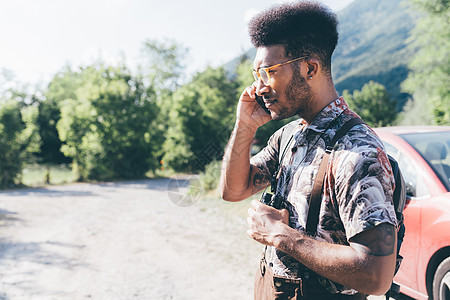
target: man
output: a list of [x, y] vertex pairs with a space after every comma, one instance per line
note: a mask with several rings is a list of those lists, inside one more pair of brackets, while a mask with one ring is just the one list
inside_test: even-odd
[[[365, 299], [368, 294], [383, 295], [390, 287], [394, 273], [396, 257], [396, 220], [392, 199], [394, 180], [382, 143], [371, 129], [365, 124], [356, 125], [337, 142], [331, 154], [326, 173], [321, 201], [319, 222], [316, 236], [309, 236], [305, 233], [308, 205], [313, 183], [327, 144], [346, 121], [356, 116], [348, 107], [343, 98], [338, 96], [331, 77], [331, 57], [338, 40], [336, 15], [326, 7], [315, 2], [301, 2], [278, 5], [258, 15], [249, 22], [250, 37], [257, 51], [253, 66], [255, 82], [243, 92], [239, 100], [235, 127], [224, 155], [221, 183], [222, 199], [229, 201], [239, 201], [247, 198], [270, 185], [273, 174], [277, 177], [276, 194], [284, 199], [283, 209], [279, 210], [254, 200], [248, 213], [249, 236], [266, 246], [255, 283], [255, 299]], [[276, 132], [262, 151], [250, 159], [250, 148], [257, 128], [269, 121], [288, 118], [297, 114], [300, 119], [289, 124]], [[269, 114], [255, 102], [256, 95], [262, 97]], [[292, 135], [286, 149], [281, 149], [283, 135]], [[295, 127], [293, 131], [286, 130], [290, 125]]]

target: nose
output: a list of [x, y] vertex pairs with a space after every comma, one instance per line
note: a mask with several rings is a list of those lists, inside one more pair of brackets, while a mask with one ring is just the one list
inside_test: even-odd
[[265, 85], [263, 81], [260, 78], [256, 83], [256, 91], [255, 91], [257, 95], [262, 96], [270, 91], [270, 87], [269, 85]]

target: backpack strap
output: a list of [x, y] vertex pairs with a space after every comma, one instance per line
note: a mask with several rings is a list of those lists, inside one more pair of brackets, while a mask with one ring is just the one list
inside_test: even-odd
[[279, 154], [278, 167], [276, 171], [273, 175], [271, 181], [271, 192], [274, 193], [276, 189], [277, 181], [277, 177], [281, 169], [281, 165], [283, 160], [285, 156], [290, 143], [291, 143], [294, 137], [294, 134], [297, 127], [298, 123], [297, 121], [293, 121], [285, 126], [281, 135], [281, 137], [279, 141]]
[[318, 170], [314, 183], [309, 203], [306, 226], [306, 231], [310, 236], [314, 236], [316, 233], [319, 220], [319, 216], [321, 201], [321, 197], [325, 175], [328, 164], [329, 157], [337, 141], [343, 137], [353, 127], [358, 124], [365, 124], [360, 117], [354, 117], [346, 122], [339, 130], [337, 130], [335, 135], [331, 141], [326, 147], [326, 149]]

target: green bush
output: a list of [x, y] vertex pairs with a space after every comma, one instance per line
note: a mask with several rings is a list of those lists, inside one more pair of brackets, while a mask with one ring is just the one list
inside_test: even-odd
[[219, 161], [215, 160], [210, 163], [205, 167], [205, 171], [200, 175], [200, 182], [201, 186], [204, 191], [209, 191], [213, 190], [217, 188], [219, 183], [221, 172], [222, 163]]
[[223, 156], [223, 151], [233, 128], [236, 105], [239, 98], [236, 89], [236, 83], [228, 79], [223, 68], [207, 68], [204, 72], [198, 73], [191, 82], [176, 90], [168, 103], [171, 107], [168, 121], [171, 125], [167, 131], [166, 140], [163, 147], [164, 153], [163, 159], [169, 167], [178, 172], [194, 172], [203, 171], [206, 165], [212, 161]]
[[26, 165], [23, 170], [22, 183], [27, 186], [35, 187], [42, 186], [46, 184], [62, 184], [75, 182], [78, 176], [72, 172], [70, 167], [65, 164], [56, 165], [48, 164], [45, 165], [33, 164], [30, 165]]
[[76, 84], [72, 97], [61, 101], [61, 117], [57, 124], [59, 135], [64, 144], [61, 149], [66, 156], [73, 159], [73, 167], [80, 176], [80, 180], [108, 180], [124, 178], [135, 178], [144, 177], [149, 170], [155, 170], [159, 165], [157, 154], [161, 144], [161, 132], [157, 129], [156, 118], [158, 107], [155, 103], [154, 94], [151, 89], [146, 89], [141, 78], [133, 75], [124, 67], [106, 67], [102, 65], [94, 65], [71, 73]]
[[38, 135], [36, 135], [36, 127], [34, 121], [37, 112], [36, 107], [27, 107], [15, 100], [11, 100], [1, 103], [0, 108], [0, 188], [11, 187], [20, 181], [20, 177], [24, 165], [30, 158], [31, 154], [39, 144]]
[[343, 93], [343, 96], [350, 108], [354, 111], [369, 125], [375, 127], [380, 127], [392, 125], [395, 120], [397, 115], [396, 106], [396, 102], [388, 93], [384, 85], [371, 81], [362, 87], [361, 91], [355, 90], [351, 95], [346, 89]]

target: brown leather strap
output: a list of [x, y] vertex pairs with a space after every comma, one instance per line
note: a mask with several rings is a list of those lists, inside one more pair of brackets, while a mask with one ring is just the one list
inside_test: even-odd
[[323, 183], [328, 164], [330, 153], [326, 150], [318, 170], [315, 181], [313, 185], [308, 211], [306, 227], [306, 230], [309, 235], [313, 236], [316, 232], [319, 219], [319, 214], [321, 202], [321, 194], [323, 186]]
[[314, 182], [309, 204], [306, 227], [306, 231], [310, 236], [314, 236], [316, 233], [319, 220], [319, 215], [321, 203], [321, 197], [323, 186], [325, 176], [328, 164], [329, 157], [337, 141], [341, 138], [354, 126], [358, 124], [365, 124], [359, 117], [354, 117], [346, 122], [340, 129], [336, 131], [335, 135], [328, 146], [327, 146], [321, 163]]

